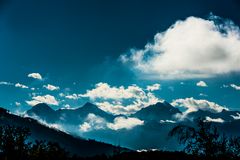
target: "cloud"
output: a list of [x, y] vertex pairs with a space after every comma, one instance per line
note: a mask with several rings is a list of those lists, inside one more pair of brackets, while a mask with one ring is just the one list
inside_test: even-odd
[[15, 102], [16, 107], [17, 106], [21, 106], [21, 103], [17, 102]]
[[111, 87], [109, 84], [100, 82], [96, 84], [94, 89], [90, 90], [86, 90], [88, 91], [84, 94], [80, 95], [82, 97], [88, 97], [93, 100], [98, 98], [107, 99], [126, 99], [139, 97], [144, 96], [144, 91], [139, 87], [135, 85], [128, 86], [126, 89], [124, 86], [116, 87]]
[[49, 85], [45, 85], [42, 87], [47, 88], [45, 89], [52, 91], [61, 89], [57, 86], [56, 86], [48, 84]]
[[185, 116], [189, 113], [198, 111], [199, 110], [209, 111], [213, 113], [218, 113], [223, 111], [224, 110], [228, 110], [227, 108], [219, 105], [213, 102], [212, 102], [202, 99], [197, 100], [192, 97], [191, 98], [179, 99], [174, 100], [171, 104], [176, 107], [182, 107], [187, 109], [183, 114], [183, 116]]
[[13, 83], [2, 81], [1, 80], [0, 85], [13, 85]]
[[236, 116], [232, 115], [230, 116], [235, 120], [240, 120], [240, 113], [236, 113], [237, 115]]
[[85, 132], [92, 130], [97, 130], [106, 128], [106, 125], [107, 123], [105, 119], [92, 113], [89, 113], [83, 124], [79, 125], [79, 127], [80, 131]]
[[146, 90], [151, 91], [159, 90], [161, 86], [160, 84], [156, 83], [157, 84], [149, 85], [147, 86]]
[[223, 20], [216, 16], [213, 16], [209, 19], [205, 19], [194, 17], [189, 17], [184, 20], [179, 20], [165, 31], [160, 33], [157, 33], [154, 38], [154, 42], [146, 44], [145, 48], [140, 50], [132, 49], [126, 54], [120, 56], [120, 61], [124, 64], [129, 65], [131, 69], [141, 77], [148, 79], [182, 79], [205, 78], [216, 77], [216, 76], [240, 71], [240, 32], [238, 27], [234, 23], [229, 20]]
[[143, 108], [149, 105], [154, 104], [160, 101], [163, 101], [158, 98], [151, 92], [143, 89], [136, 85], [131, 85], [126, 87], [122, 86], [116, 87], [118, 86], [110, 86], [109, 84], [105, 83], [100, 83], [96, 84], [94, 89], [90, 90], [89, 90], [84, 94], [80, 94], [77, 96], [82, 97], [86, 97], [94, 101], [94, 103], [100, 107], [100, 109], [105, 110], [103, 111], [109, 112], [116, 115], [123, 114], [129, 115], [130, 114], [134, 113], [142, 108]]
[[42, 80], [42, 76], [38, 73], [32, 73], [28, 74], [28, 77], [34, 78], [35, 79]]
[[91, 125], [87, 122], [85, 122], [79, 126], [79, 130], [83, 132], [87, 132], [91, 129]]
[[199, 96], [205, 97], [209, 96], [207, 94], [201, 93], [200, 92]]
[[121, 117], [117, 117], [115, 118], [113, 123], [108, 123], [107, 125], [110, 129], [114, 130], [127, 129], [131, 129], [136, 126], [141, 125], [145, 124], [143, 123], [145, 122], [136, 118], [132, 118], [128, 117], [130, 118]]
[[74, 94], [70, 95], [66, 95], [65, 98], [75, 100], [79, 98], [77, 94]]
[[199, 81], [200, 82], [196, 83], [196, 86], [203, 87], [207, 87], [209, 85], [205, 84], [207, 83], [203, 81]]
[[224, 123], [224, 120], [221, 118], [215, 118], [215, 119], [207, 116], [205, 120], [203, 121], [206, 122], [211, 122], [220, 123]]
[[231, 84], [230, 86], [235, 89], [238, 90], [240, 90], [240, 86], [234, 85], [236, 84]]
[[50, 95], [45, 95], [43, 96], [38, 96], [32, 97], [32, 100], [30, 101], [26, 101], [27, 104], [31, 106], [33, 106], [40, 103], [45, 103], [50, 105], [54, 105], [58, 106], [59, 104], [59, 103], [55, 98], [54, 96]]
[[160, 120], [160, 123], [176, 123], [176, 121], [170, 120]]
[[15, 87], [19, 88], [28, 89], [29, 87], [25, 85], [18, 83], [17, 84], [16, 82]]

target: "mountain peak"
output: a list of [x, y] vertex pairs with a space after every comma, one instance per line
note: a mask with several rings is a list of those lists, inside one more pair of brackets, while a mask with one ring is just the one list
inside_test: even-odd
[[55, 109], [54, 111], [51, 107], [44, 103], [40, 103], [34, 106], [29, 110], [27, 112], [28, 115], [31, 116], [36, 116], [40, 117], [45, 120], [51, 121], [51, 122], [55, 120], [56, 116], [56, 114]]
[[170, 104], [168, 102], [164, 101], [165, 102], [157, 102], [156, 104], [150, 105], [149, 106], [142, 109], [134, 114], [137, 118], [145, 120], [151, 120], [149, 121], [156, 120], [154, 121], [166, 120], [170, 120], [172, 119], [174, 114], [178, 113], [182, 113], [178, 109], [174, 107]]
[[37, 110], [49, 110], [54, 111], [52, 108], [45, 103], [40, 103], [36, 104], [36, 105], [32, 107], [32, 109]]

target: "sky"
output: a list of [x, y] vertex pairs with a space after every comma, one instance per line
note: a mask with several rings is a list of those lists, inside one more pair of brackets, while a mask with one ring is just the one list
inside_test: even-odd
[[48, 0], [35, 1], [27, 0], [20, 1], [14, 0], [0, 0], [0, 106], [15, 112], [21, 112], [40, 102], [48, 103], [53, 109], [78, 107], [89, 101], [99, 105], [102, 109], [115, 114], [130, 114], [150, 104], [165, 100], [171, 103], [180, 102], [184, 105], [189, 104], [207, 106], [216, 105], [235, 110], [239, 110], [240, 104], [240, 33], [239, 29], [240, 23], [240, 2], [235, 0], [206, 1], [208, 0], [176, 1], [170, 0], [165, 2], [150, 0], [115, 1], [105, 0], [101, 1], [93, 0], [86, 1]]

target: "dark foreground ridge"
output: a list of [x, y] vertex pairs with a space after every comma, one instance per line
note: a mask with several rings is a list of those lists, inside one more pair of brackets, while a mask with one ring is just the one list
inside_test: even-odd
[[[8, 113], [8, 111], [2, 108], [0, 108], [0, 123], [1, 129], [0, 136], [2, 139], [0, 143], [3, 143], [9, 139], [14, 138], [15, 134], [17, 134], [13, 132], [23, 132], [21, 129], [19, 130], [15, 128], [27, 128], [29, 133], [26, 134], [25, 137], [20, 137], [21, 139], [21, 144], [24, 139], [29, 142], [42, 141], [53, 142], [53, 143], [57, 142], [59, 146], [59, 147], [63, 148], [72, 154], [75, 154], [79, 156], [92, 156], [99, 155], [103, 154], [110, 155], [117, 150], [125, 150], [127, 149], [120, 148], [106, 143], [100, 142], [98, 142], [94, 140], [87, 140], [82, 138], [76, 137], [73, 136], [64, 132], [51, 128], [48, 127], [31, 118], [26, 118], [15, 115]], [[4, 138], [2, 138], [4, 134], [8, 133], [2, 132], [7, 130], [10, 134], [14, 134], [9, 138], [8, 136]], [[12, 128], [8, 126], [13, 126]], [[7, 146], [3, 146], [3, 148], [5, 147]], [[0, 151], [2, 150], [0, 147]], [[24, 133], [25, 135], [25, 130]]]

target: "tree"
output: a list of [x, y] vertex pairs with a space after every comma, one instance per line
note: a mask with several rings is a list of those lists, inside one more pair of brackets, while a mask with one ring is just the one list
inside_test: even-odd
[[177, 126], [174, 128], [169, 132], [169, 136], [176, 136], [180, 143], [181, 144], [185, 145], [184, 151], [190, 154], [208, 158], [225, 157], [232, 157], [233, 159], [240, 156], [239, 152], [240, 150], [240, 138], [230, 138], [228, 137], [224, 134], [219, 134], [217, 127], [212, 125], [212, 123], [201, 121], [203, 120], [198, 120], [197, 123], [197, 127], [194, 127], [185, 125], [181, 125]]
[[4, 156], [11, 158], [18, 158], [19, 160], [24, 159], [25, 159], [28, 153], [27, 152], [28, 149], [30, 144], [27, 144], [26, 141], [30, 133], [29, 129], [25, 128], [17, 127], [10, 126], [9, 125], [5, 126], [0, 126], [0, 150]]

